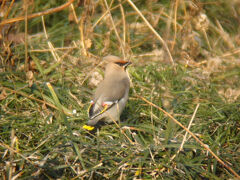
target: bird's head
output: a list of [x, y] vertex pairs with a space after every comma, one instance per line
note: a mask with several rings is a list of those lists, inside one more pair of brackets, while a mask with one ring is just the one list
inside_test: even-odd
[[119, 57], [111, 55], [104, 57], [103, 60], [106, 61], [107, 65], [106, 66], [106, 71], [112, 71], [116, 70], [125, 71], [128, 66], [128, 65], [133, 64], [130, 61], [124, 60]]

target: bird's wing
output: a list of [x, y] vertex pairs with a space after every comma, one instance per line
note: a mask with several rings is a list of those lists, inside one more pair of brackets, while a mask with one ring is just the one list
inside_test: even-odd
[[[88, 113], [89, 114], [89, 118], [92, 119], [98, 116], [103, 113], [107, 110], [114, 106], [124, 95], [129, 88], [129, 80], [127, 79], [122, 79], [124, 80], [116, 81], [114, 82], [110, 80], [106, 81], [103, 81], [97, 89], [95, 95], [94, 99], [91, 103]], [[104, 90], [103, 92], [103, 88], [104, 86]]]
[[104, 102], [102, 105], [97, 103], [92, 103], [90, 104], [88, 114], [90, 119], [94, 119], [96, 117], [100, 115], [109, 109], [117, 103], [118, 102]]

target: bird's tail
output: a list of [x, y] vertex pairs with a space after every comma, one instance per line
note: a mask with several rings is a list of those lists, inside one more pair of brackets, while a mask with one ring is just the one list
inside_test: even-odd
[[84, 125], [83, 128], [89, 131], [92, 131], [96, 128], [94, 126]]

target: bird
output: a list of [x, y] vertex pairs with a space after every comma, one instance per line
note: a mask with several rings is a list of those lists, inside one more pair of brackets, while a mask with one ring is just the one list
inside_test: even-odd
[[102, 59], [107, 63], [104, 74], [104, 78], [98, 85], [89, 106], [88, 111], [88, 115], [89, 119], [83, 128], [89, 131], [93, 131], [100, 124], [105, 123], [109, 124], [120, 120], [120, 116], [126, 105], [128, 99], [130, 86], [130, 80], [128, 74], [126, 70], [128, 65], [132, 64], [130, 61], [124, 60], [119, 57], [111, 55], [106, 56]]

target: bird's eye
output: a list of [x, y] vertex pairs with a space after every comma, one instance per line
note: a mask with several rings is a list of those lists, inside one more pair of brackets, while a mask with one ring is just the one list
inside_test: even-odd
[[116, 62], [114, 63], [120, 66], [124, 66], [124, 63], [118, 62]]

